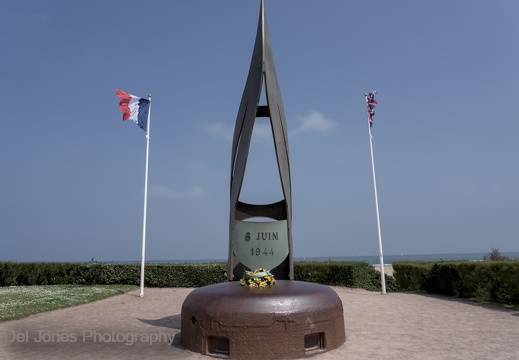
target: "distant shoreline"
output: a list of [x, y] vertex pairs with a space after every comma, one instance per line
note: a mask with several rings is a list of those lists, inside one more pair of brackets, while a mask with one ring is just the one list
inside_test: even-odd
[[[488, 253], [458, 253], [454, 254], [412, 254], [408, 255], [404, 254], [398, 255], [384, 255], [384, 265], [389, 266], [398, 261], [423, 261], [427, 262], [432, 261], [445, 261], [464, 260], [479, 261], [483, 260], [485, 256], [488, 256]], [[327, 257], [295, 257], [293, 261], [314, 261], [318, 262], [335, 261], [351, 261], [366, 262], [372, 265], [380, 266], [380, 259], [378, 255], [369, 255], [365, 256], [359, 255], [357, 256]], [[146, 261], [146, 263], [202, 263], [223, 262], [227, 262], [227, 259], [193, 259], [171, 260], [155, 260], [151, 259]], [[501, 254], [512, 259], [519, 259], [519, 252], [502, 252]], [[140, 262], [140, 260], [134, 261], [107, 261], [105, 262], [126, 263]]]
[[[384, 255], [384, 265], [389, 266], [398, 261], [422, 261], [426, 262], [437, 261], [450, 261], [461, 260], [480, 261], [490, 254], [488, 253], [465, 253], [443, 254], [418, 254]], [[294, 257], [294, 261], [298, 262], [307, 261], [311, 262], [342, 261], [366, 262], [371, 265], [380, 265], [380, 259], [378, 255], [360, 255], [356, 256], [346, 256], [314, 257]], [[146, 264], [160, 263], [216, 263], [227, 262], [227, 259], [180, 259], [164, 260], [146, 259]], [[0, 262], [89, 262], [88, 260], [84, 261], [73, 260], [69, 261], [59, 260], [21, 260], [5, 259]], [[91, 261], [103, 263], [115, 263], [119, 264], [134, 263], [140, 263], [140, 260], [98, 260], [94, 257]], [[519, 252], [501, 252], [501, 255], [505, 256], [511, 259], [519, 259]]]

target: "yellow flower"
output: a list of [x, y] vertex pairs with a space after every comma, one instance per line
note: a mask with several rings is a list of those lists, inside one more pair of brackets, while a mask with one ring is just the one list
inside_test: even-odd
[[264, 287], [276, 284], [275, 283], [275, 279], [273, 275], [267, 270], [263, 268], [253, 270], [244, 272], [244, 276], [240, 280], [241, 286], [256, 287]]

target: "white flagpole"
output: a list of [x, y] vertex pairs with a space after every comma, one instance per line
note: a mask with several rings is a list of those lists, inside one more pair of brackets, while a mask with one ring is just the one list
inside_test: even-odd
[[144, 195], [143, 227], [142, 238], [142, 245], [141, 268], [140, 291], [140, 297], [143, 297], [144, 293], [144, 287], [145, 265], [145, 253], [146, 231], [147, 207], [148, 174], [149, 152], [150, 129], [151, 101], [151, 94], [149, 94], [148, 99], [150, 102], [148, 112], [147, 126], [146, 135], [146, 149], [145, 172]]
[[372, 141], [373, 143], [373, 138], [371, 132], [371, 123], [369, 118], [369, 114], [368, 99], [367, 94], [365, 94], [366, 98], [366, 107], [368, 112], [367, 117], [368, 131], [370, 143], [370, 148], [372, 168], [374, 191], [376, 215], [378, 234], [379, 255], [380, 261], [380, 269], [382, 289], [382, 294], [386, 294], [386, 288], [383, 253], [381, 234], [380, 220], [379, 213], [378, 201], [376, 181], [374, 161], [373, 148]]

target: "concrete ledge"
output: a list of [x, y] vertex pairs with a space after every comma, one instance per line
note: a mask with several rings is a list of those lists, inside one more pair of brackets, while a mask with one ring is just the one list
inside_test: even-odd
[[[385, 265], [384, 267], [384, 271], [385, 275], [393, 276], [393, 269], [392, 265]], [[373, 266], [376, 270], [380, 272], [380, 265], [373, 265]]]

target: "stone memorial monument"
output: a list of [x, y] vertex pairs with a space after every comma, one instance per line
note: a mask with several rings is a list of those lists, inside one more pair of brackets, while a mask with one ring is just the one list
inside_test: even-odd
[[[323, 285], [293, 280], [292, 239], [291, 235], [292, 215], [291, 185], [286, 120], [275, 69], [265, 15], [264, 0], [261, 0], [259, 23], [249, 73], [237, 116], [232, 147], [231, 168], [229, 241], [229, 256], [227, 270], [228, 282], [195, 289], [186, 298], [182, 306], [181, 317], [181, 344], [189, 350], [217, 358], [242, 359], [291, 359], [302, 358], [340, 347], [345, 341], [344, 317], [342, 302], [333, 289]], [[252, 133], [255, 121], [259, 116], [270, 119], [283, 196], [283, 200], [270, 204], [248, 204], [239, 200], [246, 167]], [[247, 287], [238, 282], [245, 272], [260, 269], [268, 270], [260, 273], [275, 275], [275, 284], [263, 287]], [[267, 105], [259, 105], [263, 83], [265, 87]], [[267, 218], [272, 221], [256, 222], [252, 218]]]
[[[293, 279], [292, 244], [291, 232], [292, 214], [291, 182], [289, 160], [288, 136], [284, 109], [277, 77], [264, 10], [264, 4], [262, 1], [259, 23], [249, 73], [236, 120], [232, 147], [230, 201], [230, 231], [228, 271], [229, 282], [238, 279], [243, 275], [244, 268], [254, 269], [262, 267], [270, 270], [277, 279]], [[284, 199], [278, 202], [269, 204], [247, 204], [239, 200], [241, 190], [244, 178], [252, 134], [256, 118], [269, 118], [275, 147], [275, 152]], [[256, 217], [271, 218], [270, 222], [254, 222], [245, 220]], [[263, 84], [265, 84], [266, 105], [259, 105]]]

